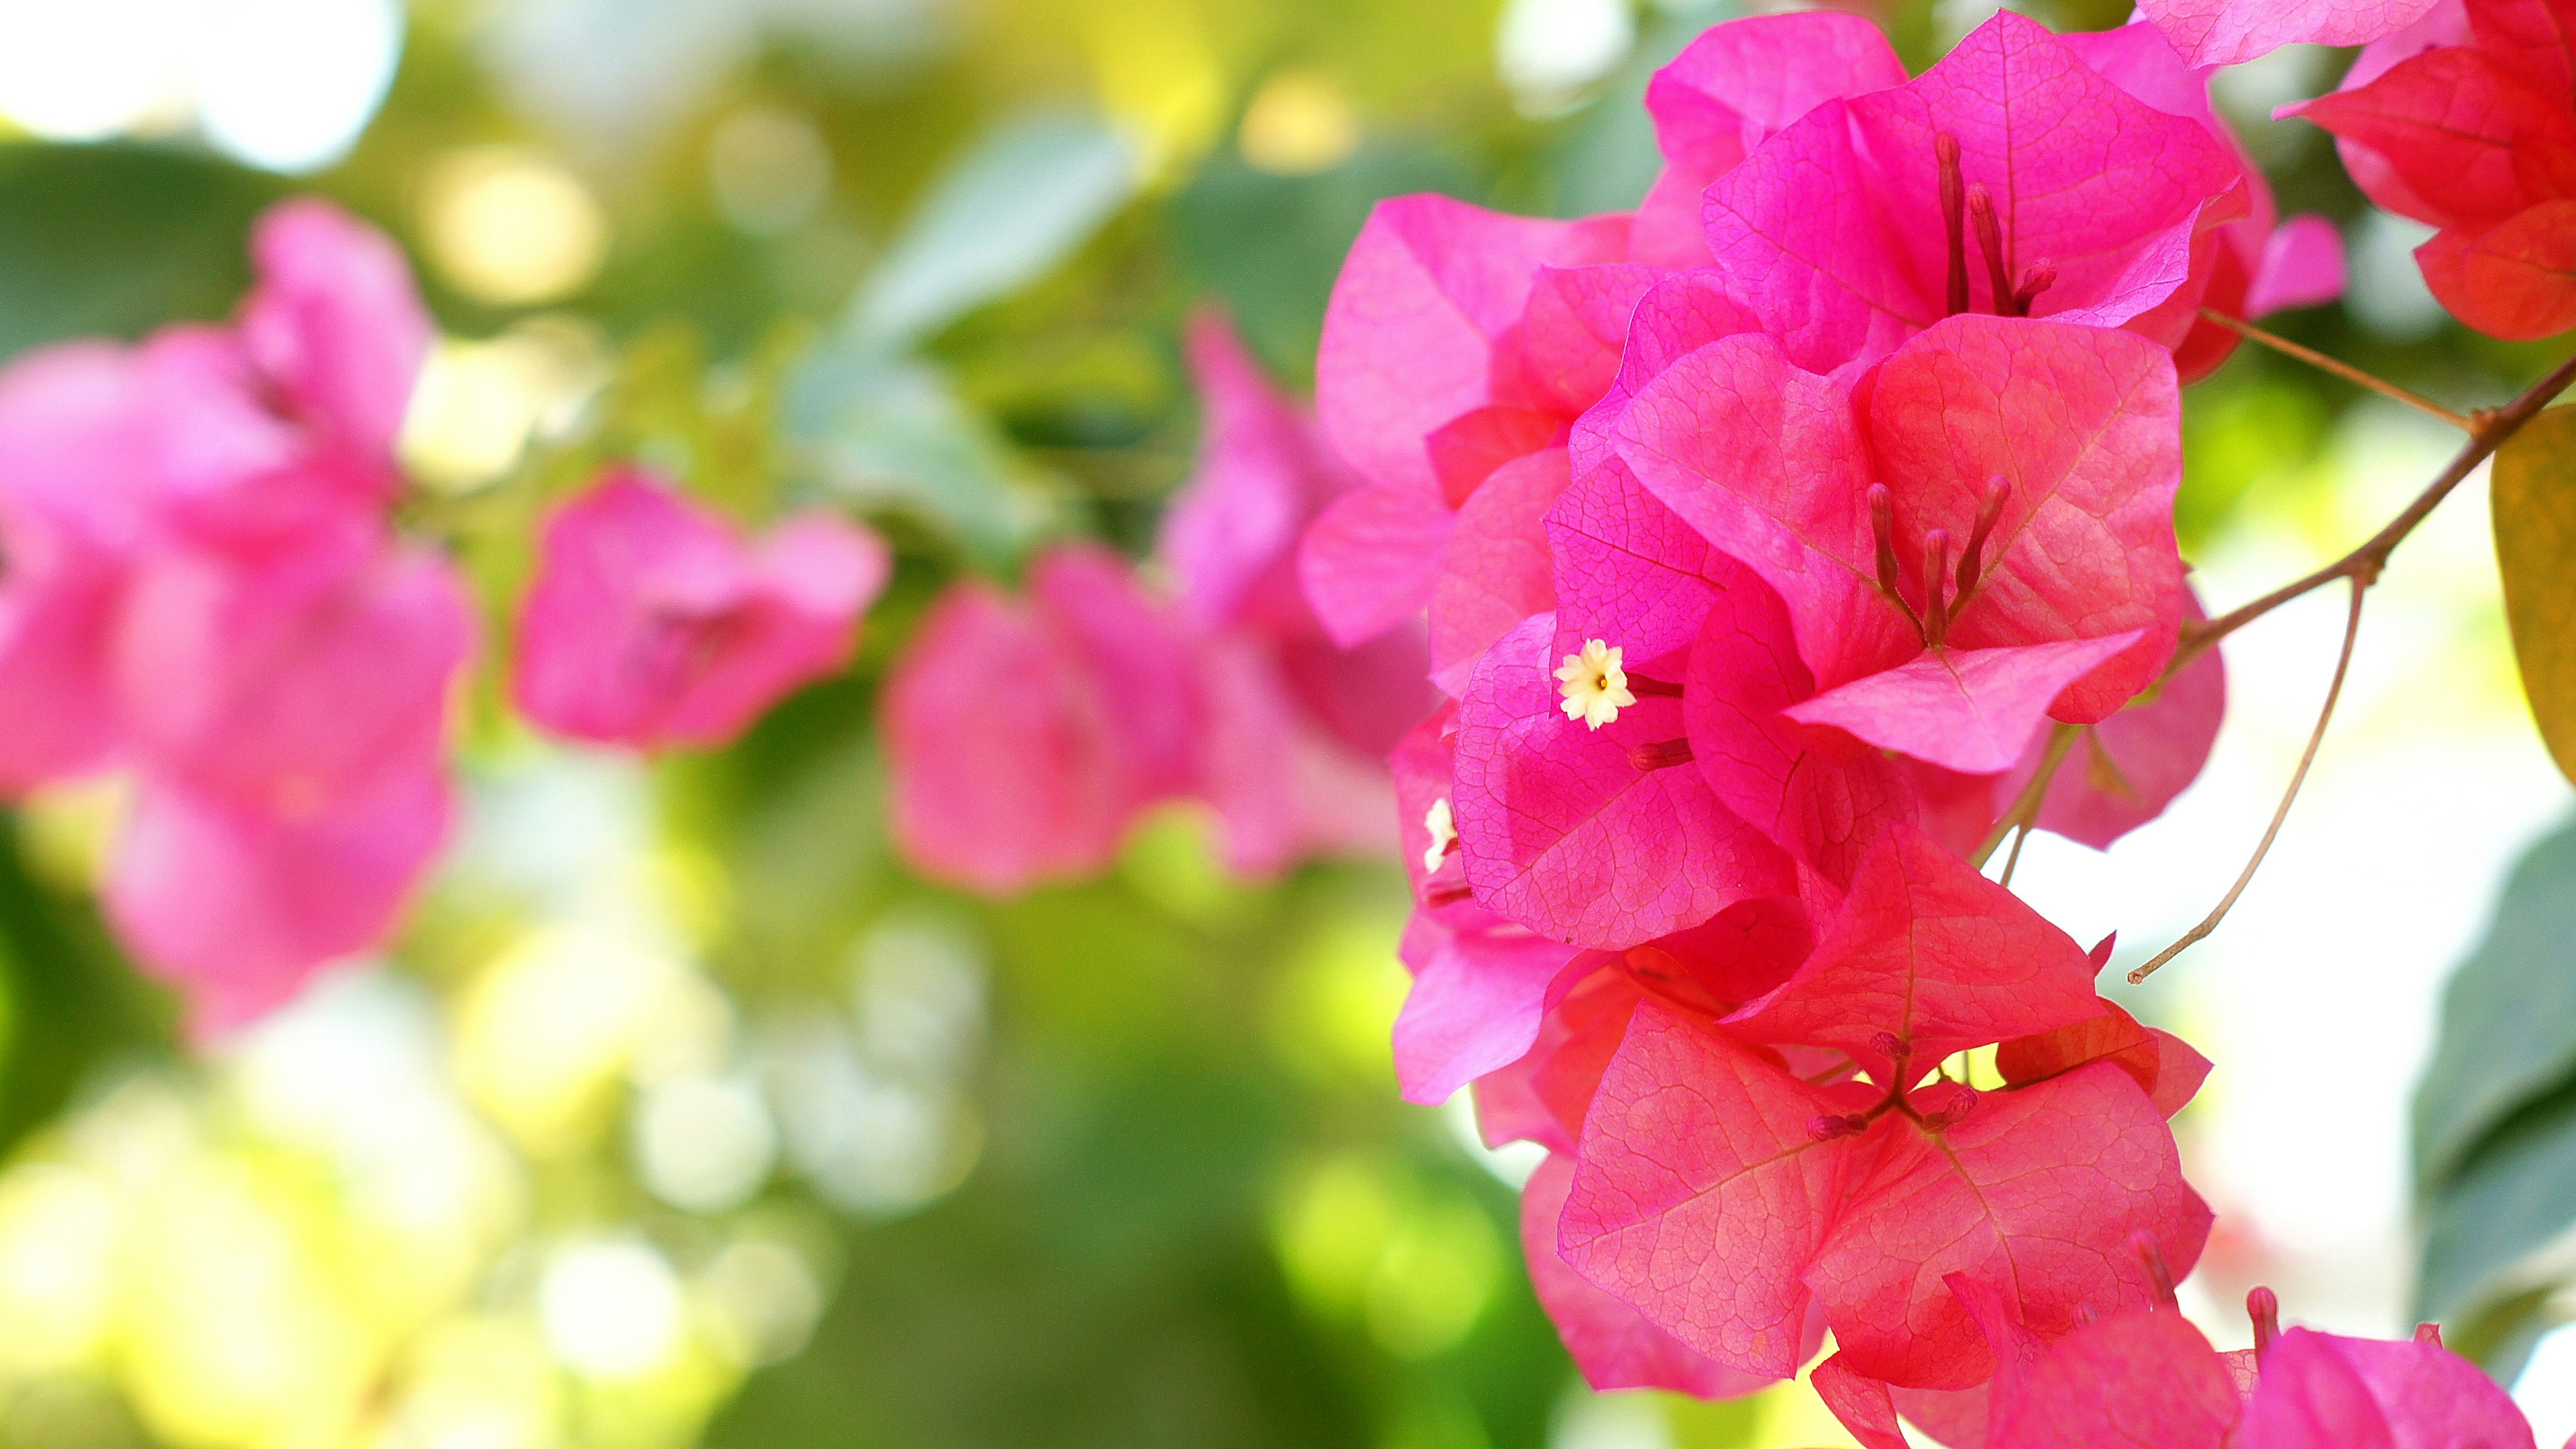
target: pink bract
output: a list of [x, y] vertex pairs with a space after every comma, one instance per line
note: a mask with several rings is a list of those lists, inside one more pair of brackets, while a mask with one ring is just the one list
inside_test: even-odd
[[[1798, 370], [1767, 337], [1725, 337], [1681, 358], [1631, 399], [1617, 423], [1618, 454], [1646, 488], [1711, 542], [1761, 575], [1788, 604], [1800, 656], [1826, 696], [1888, 670], [1911, 670], [1799, 713], [1930, 763], [1973, 775], [2009, 767], [2049, 717], [2082, 724], [2108, 716], [2155, 677], [2172, 650], [2185, 599], [2171, 521], [2179, 475], [2179, 401], [2171, 362], [2162, 349], [2120, 332], [2045, 322], [1959, 316], [1907, 343], [1867, 376], [1868, 386]], [[1918, 699], [1911, 677], [1939, 678], [1963, 708], [1935, 713], [1882, 706], [1879, 697]], [[1885, 517], [1872, 505], [1872, 481], [1885, 485]]]
[[[2245, 212], [2238, 161], [2202, 127], [2147, 106], [2097, 74], [2037, 23], [2007, 12], [1980, 27], [1923, 76], [1900, 87], [1818, 106], [1708, 188], [1704, 213], [1714, 262], [1800, 365], [1819, 371], [1886, 353], [1912, 334], [1958, 312], [2041, 316], [2107, 328], [2136, 322], [2161, 343], [2180, 342], [2196, 304], [2194, 245], [2196, 236]], [[1980, 192], [1992, 198], [1990, 225], [1974, 217]], [[1941, 158], [1955, 144], [1955, 170]]]
[[972, 582], [956, 586], [934, 606], [888, 677], [883, 702], [892, 831], [907, 857], [926, 874], [997, 894], [1090, 873], [1105, 865], [1129, 822], [1139, 790], [1121, 776], [1111, 701], [1053, 619]]
[[[1730, 1369], [1693, 1350], [1617, 1298], [1593, 1286], [1566, 1264], [1558, 1248], [1559, 1222], [1575, 1168], [1571, 1159], [1551, 1154], [1523, 1188], [1521, 1241], [1537, 1296], [1590, 1387], [1602, 1392], [1631, 1388], [1664, 1388], [1706, 1399], [1734, 1398], [1757, 1391], [1775, 1380]], [[1811, 1356], [1824, 1330], [1821, 1318], [1811, 1315], [1801, 1356]]]
[[2284, 45], [2303, 43], [2346, 47], [2371, 42], [2415, 24], [2437, 0], [2145, 0], [2139, 8], [2194, 65], [2234, 65], [2259, 58]]
[[[2576, 18], [2561, 0], [2471, 0], [2463, 6], [2467, 35], [2389, 64], [2387, 54], [2367, 55], [2344, 90], [2284, 110], [2333, 131], [2356, 182], [2380, 205], [2435, 226], [2438, 233], [2416, 252], [2427, 283], [2445, 307], [2470, 327], [2512, 340], [2538, 339], [2576, 326], [2576, 53], [2565, 38]], [[2437, 34], [2453, 25], [2447, 14], [2424, 17]]]
[[454, 809], [450, 787], [437, 773], [388, 780], [367, 794], [305, 814], [269, 811], [146, 773], [100, 888], [108, 919], [145, 969], [187, 989], [193, 1029], [201, 1034], [229, 1032], [291, 999], [318, 967], [367, 950], [384, 939], [450, 833]]
[[1545, 936], [1579, 945], [1618, 950], [1699, 924], [1736, 902], [1795, 893], [1787, 857], [1718, 801], [1691, 762], [1678, 702], [1646, 699], [1598, 731], [1568, 720], [1559, 708], [1555, 616], [1543, 613], [1513, 630], [1485, 656], [1460, 705], [1454, 809], [1467, 880], [1481, 904]]
[[1637, 260], [1664, 268], [1705, 267], [1711, 261], [1701, 219], [1701, 197], [1706, 188], [1766, 140], [1826, 101], [1905, 85], [1909, 76], [1879, 26], [1860, 15], [1823, 11], [1740, 18], [1710, 28], [1651, 78], [1644, 101], [1667, 165], [1636, 212], [1630, 250]]
[[749, 544], [720, 516], [689, 501], [664, 481], [636, 468], [612, 469], [549, 517], [540, 536], [536, 577], [520, 608], [512, 699], [531, 722], [566, 737], [649, 750], [676, 746], [710, 747], [729, 742], [786, 693], [841, 668], [853, 648], [860, 615], [884, 585], [890, 565], [886, 546], [865, 530], [827, 513], [800, 514]]

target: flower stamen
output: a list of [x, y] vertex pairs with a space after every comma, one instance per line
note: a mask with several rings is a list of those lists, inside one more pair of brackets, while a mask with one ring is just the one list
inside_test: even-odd
[[1443, 795], [1435, 800], [1427, 811], [1424, 822], [1430, 841], [1421, 859], [1426, 873], [1437, 872], [1448, 854], [1457, 847], [1458, 839], [1451, 800]]

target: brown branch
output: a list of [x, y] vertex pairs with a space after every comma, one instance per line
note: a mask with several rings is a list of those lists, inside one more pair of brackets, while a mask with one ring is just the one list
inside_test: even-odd
[[2386, 380], [2240, 319], [2209, 308], [2202, 308], [2202, 318], [2248, 339], [2436, 418], [2465, 432], [2476, 432], [2474, 420]]
[[2216, 618], [2184, 627], [2180, 645], [2165, 673], [2170, 678], [2227, 635], [2275, 609], [2335, 580], [2349, 578], [2373, 583], [2394, 550], [2473, 471], [2576, 380], [2576, 356], [2572, 356], [2503, 408], [2475, 412], [2469, 420], [2470, 440], [2426, 489], [2376, 534], [2335, 562]]
[[2132, 984], [2139, 983], [2190, 946], [2207, 937], [2220, 924], [2249, 885], [2277, 837], [2313, 763], [2335, 709], [2355, 648], [2364, 599], [2372, 578], [2358, 573], [2351, 576], [2350, 606], [2340, 652], [2324, 703], [2297, 767], [2257, 847], [2225, 896], [2207, 916], [2165, 949], [2127, 975]]

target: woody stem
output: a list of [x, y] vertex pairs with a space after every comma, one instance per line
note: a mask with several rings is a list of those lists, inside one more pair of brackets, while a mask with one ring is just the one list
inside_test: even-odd
[[2023, 824], [2014, 834], [2012, 847], [2007, 857], [2007, 861], [1998, 883], [2008, 888], [2012, 882], [2023, 847], [2031, 831], [2029, 824]]
[[2395, 549], [2473, 471], [2576, 380], [2576, 356], [2572, 356], [2503, 408], [2477, 411], [2468, 421], [2470, 439], [2426, 489], [2375, 535], [2333, 563], [2216, 618], [2184, 628], [2182, 640], [2164, 675], [2170, 679], [2225, 636], [2275, 609], [2333, 581], [2346, 578], [2373, 583]]
[[2032, 822], [2055, 774], [2067, 756], [2081, 731], [2081, 727], [2060, 722], [2052, 724], [2052, 732], [2039, 767], [1989, 833], [1972, 857], [1972, 864], [1981, 869], [2000, 845], [2008, 833], [2017, 827], [2026, 827]]
[[2477, 429], [2471, 419], [2397, 385], [2245, 321], [2210, 308], [2201, 309], [2202, 318], [2253, 341], [2448, 423], [2464, 432], [2474, 433]]
[[2248, 886], [2277, 837], [2315, 759], [2337, 703], [2354, 652], [2366, 591], [2375, 572], [2352, 574], [2350, 605], [2341, 647], [2328, 692], [2302, 756], [2259, 844], [2229, 890], [2208, 915], [2165, 949], [2127, 975], [2132, 984], [2139, 983], [2195, 943], [2207, 937], [2219, 925]]

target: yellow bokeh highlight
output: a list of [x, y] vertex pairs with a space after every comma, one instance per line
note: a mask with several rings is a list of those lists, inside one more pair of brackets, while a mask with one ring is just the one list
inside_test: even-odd
[[1290, 70], [1271, 75], [1251, 97], [1239, 126], [1237, 143], [1244, 160], [1255, 168], [1276, 174], [1295, 176], [1325, 171], [1351, 157], [1361, 140], [1360, 116], [1349, 97], [1330, 77], [1310, 70]]
[[658, 1007], [690, 988], [684, 967], [645, 947], [604, 933], [552, 927], [535, 930], [495, 958], [466, 990], [457, 1011], [455, 1076], [469, 1099], [526, 1150], [538, 1158], [563, 1156], [596, 1141], [611, 1126], [624, 1074]]
[[1224, 122], [1228, 96], [1227, 76], [1193, 0], [1093, 0], [1080, 14], [1080, 32], [1103, 107], [1139, 141], [1143, 174], [1151, 181], [1172, 180], [1216, 140]]
[[541, 304], [575, 293], [591, 281], [606, 258], [610, 239], [609, 220], [596, 198], [568, 168], [536, 153], [511, 146], [478, 146], [451, 153], [432, 169], [421, 194], [421, 231], [430, 262], [448, 283], [477, 301], [506, 306]]

